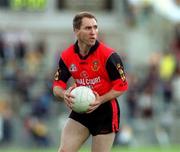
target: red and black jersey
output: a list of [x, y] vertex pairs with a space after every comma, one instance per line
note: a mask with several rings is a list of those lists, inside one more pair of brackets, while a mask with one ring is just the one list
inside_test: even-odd
[[[95, 45], [91, 48], [88, 54], [84, 57], [80, 55], [80, 51], [78, 46], [78, 42], [68, 48], [62, 52], [59, 62], [59, 67], [55, 75], [54, 82], [53, 86], [59, 86], [66, 89], [66, 84], [69, 78], [72, 76], [77, 86], [81, 85], [90, 87], [100, 95], [102, 95], [106, 93], [112, 89], [119, 91], [123, 91], [127, 90], [128, 86], [124, 72], [123, 64], [119, 55], [112, 49], [104, 45], [103, 43], [96, 41]], [[93, 136], [100, 134], [104, 134], [112, 132], [116, 132], [119, 130], [120, 114], [120, 110], [118, 104], [117, 99], [112, 99], [111, 102], [106, 102], [102, 104], [95, 110], [90, 114], [85, 113], [81, 114], [72, 111], [69, 117], [77, 121], [87, 127]]]
[[119, 91], [123, 91], [127, 90], [128, 86], [126, 79], [124, 70], [122, 62], [120, 56], [112, 49], [108, 47], [104, 44], [100, 42], [96, 41], [95, 45], [91, 48], [88, 54], [89, 55], [84, 56], [84, 57], [80, 55], [79, 50], [78, 44], [77, 42], [62, 52], [59, 62], [59, 68], [57, 72], [56, 73], [53, 86], [60, 86], [65, 89], [66, 88], [66, 84], [69, 78], [72, 76], [77, 86], [84, 85], [82, 86], [87, 86], [94, 90], [95, 91], [100, 95], [102, 95], [112, 89]]

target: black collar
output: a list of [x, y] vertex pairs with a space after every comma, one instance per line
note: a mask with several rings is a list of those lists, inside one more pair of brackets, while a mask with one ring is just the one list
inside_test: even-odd
[[78, 45], [78, 41], [75, 42], [74, 47], [75, 53], [77, 53], [81, 59], [85, 59], [98, 48], [99, 44], [100, 43], [96, 40], [95, 44], [91, 47], [89, 52], [86, 56], [82, 56], [80, 53], [80, 50]]

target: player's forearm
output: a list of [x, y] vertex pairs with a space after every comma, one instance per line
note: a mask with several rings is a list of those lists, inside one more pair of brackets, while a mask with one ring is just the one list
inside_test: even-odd
[[100, 97], [100, 102], [103, 103], [104, 103], [113, 99], [117, 97], [122, 95], [124, 92], [125, 91], [121, 91], [111, 90], [105, 94], [101, 96]]
[[54, 96], [61, 100], [62, 99], [64, 98], [64, 94], [65, 90], [60, 87], [56, 86], [53, 88], [53, 92]]

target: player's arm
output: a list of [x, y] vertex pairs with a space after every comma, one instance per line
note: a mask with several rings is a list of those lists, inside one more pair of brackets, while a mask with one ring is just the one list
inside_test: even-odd
[[113, 53], [108, 59], [106, 65], [106, 69], [110, 79], [112, 82], [112, 89], [108, 92], [102, 96], [101, 95], [99, 100], [103, 103], [107, 101], [111, 100], [117, 97], [122, 95], [128, 88], [128, 86], [125, 74], [124, 67], [122, 61], [120, 57], [117, 53]]
[[69, 71], [67, 67], [61, 57], [59, 61], [59, 66], [57, 71], [56, 72], [54, 77], [53, 88], [53, 92], [54, 96], [55, 96], [59, 99], [63, 99], [64, 97], [64, 96], [66, 89], [68, 79], [71, 77], [71, 73]]
[[91, 103], [91, 107], [89, 108], [87, 113], [89, 113], [93, 111], [101, 104], [111, 100], [117, 97], [122, 95], [128, 88], [128, 85], [126, 79], [123, 65], [120, 57], [117, 53], [113, 53], [108, 59], [106, 63], [106, 69], [110, 79], [112, 83], [112, 89], [108, 92], [101, 96], [100, 96], [96, 93], [95, 92], [96, 97], [96, 101], [92, 104]]

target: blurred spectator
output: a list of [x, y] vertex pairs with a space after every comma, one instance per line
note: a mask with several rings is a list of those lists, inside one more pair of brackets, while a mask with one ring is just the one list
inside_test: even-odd
[[27, 52], [25, 58], [26, 69], [28, 70], [29, 75], [33, 76], [34, 77], [38, 77], [41, 75], [37, 75], [37, 73], [42, 74], [38, 71], [43, 70], [42, 68], [43, 68], [42, 66], [44, 57], [45, 49], [44, 43], [39, 43], [37, 47], [36, 45], [36, 48], [33, 50]]
[[30, 114], [32, 115], [27, 119], [26, 124], [26, 128], [30, 134], [31, 138], [36, 145], [41, 146], [48, 146], [50, 142], [49, 143], [48, 130], [46, 124], [40, 119], [48, 116], [50, 108], [51, 97], [50, 93], [49, 88], [44, 88], [44, 91], [39, 93], [38, 99], [33, 97], [35, 96], [31, 96], [34, 88], [34, 85], [38, 86], [40, 81], [43, 84], [50, 82], [46, 80], [47, 74], [43, 70], [42, 64], [44, 57], [46, 53], [46, 48], [45, 44], [42, 40], [36, 44], [32, 43], [32, 47], [36, 48], [32, 51], [30, 51], [28, 46], [30, 42], [29, 43], [25, 33], [18, 32], [10, 32], [0, 36], [0, 64], [3, 64], [1, 74], [0, 84], [1, 82], [6, 85], [0, 85], [0, 89], [6, 89], [13, 94], [11, 94], [13, 102], [10, 106], [8, 102], [0, 102], [0, 143], [8, 143], [11, 141], [13, 128], [12, 123], [12, 115], [10, 107], [11, 105], [17, 113], [17, 115], [23, 113], [23, 117], [19, 119], [26, 117]]
[[163, 82], [163, 98], [165, 105], [165, 109], [163, 110], [167, 110], [170, 109], [172, 100], [172, 92], [173, 94], [172, 85], [172, 81], [170, 80], [168, 81]]
[[158, 67], [156, 64], [152, 64], [148, 66], [147, 69], [147, 75], [145, 77], [144, 81], [142, 85], [143, 89], [148, 87], [149, 93], [150, 91], [153, 96], [155, 92], [156, 94], [156, 90], [159, 84], [159, 80]]
[[166, 81], [170, 80], [172, 77], [174, 73], [176, 62], [176, 61], [173, 54], [171, 52], [167, 51], [163, 54], [163, 55], [160, 61], [159, 72], [161, 80]]
[[138, 91], [139, 83], [138, 79], [136, 75], [129, 75], [129, 79], [128, 77], [129, 83], [129, 89], [126, 96], [127, 109], [128, 119], [130, 120], [136, 117], [137, 115], [137, 106], [138, 100], [137, 102], [138, 98]]
[[148, 19], [153, 10], [152, 8], [151, 1], [149, 0], [123, 0], [124, 11], [125, 13], [125, 18], [127, 22], [127, 24], [131, 26], [131, 27], [137, 25], [138, 23], [142, 23]]
[[125, 19], [127, 24], [132, 27], [133, 26], [137, 23], [136, 22], [134, 10], [133, 6], [131, 5], [130, 4], [128, 0], [123, 0], [123, 4], [124, 12]]
[[34, 78], [29, 75], [24, 70], [20, 68], [17, 68], [16, 71], [16, 85], [12, 87], [14, 88], [13, 90], [17, 96], [18, 94], [21, 100], [21, 102], [30, 102], [30, 98], [29, 91], [30, 90], [32, 85], [33, 85], [35, 81]]
[[9, 103], [7, 103], [9, 102], [5, 100], [1, 100], [0, 103], [0, 143], [6, 144], [10, 142], [11, 142], [12, 138], [13, 125], [12, 124], [12, 110]]
[[21, 61], [23, 60], [27, 51], [27, 47], [25, 43], [20, 41], [16, 43], [15, 46], [15, 54], [17, 59]]
[[170, 106], [172, 99], [172, 78], [175, 70], [176, 62], [176, 61], [172, 53], [170, 52], [165, 52], [160, 61], [159, 71], [160, 79], [162, 83], [162, 90], [163, 98], [165, 105], [165, 110], [167, 110], [171, 107]]
[[154, 110], [153, 112], [153, 103], [152, 105], [153, 100], [152, 91], [151, 87], [147, 85], [147, 87], [146, 85], [142, 93], [140, 94], [138, 102], [138, 113], [140, 117], [147, 119], [152, 118]]
[[40, 53], [42, 56], [45, 55], [46, 51], [46, 43], [43, 41], [39, 41], [36, 45], [36, 51]]
[[171, 47], [173, 54], [174, 52], [174, 54], [176, 58], [176, 60], [180, 62], [180, 23], [178, 24], [176, 24], [175, 27], [174, 32], [174, 36], [172, 42], [172, 49]]
[[48, 129], [45, 123], [40, 119], [36, 117], [30, 116], [26, 118], [24, 123], [25, 127], [27, 130], [30, 136], [30, 137], [34, 143], [35, 145], [40, 146], [49, 146], [50, 142], [48, 133]]
[[173, 76], [172, 85], [173, 94], [173, 98], [175, 105], [175, 109], [176, 115], [180, 116], [180, 63], [178, 64], [177, 65], [174, 77]]
[[33, 51], [29, 51], [26, 56], [26, 60], [25, 60], [28, 71], [31, 71], [29, 72], [33, 77], [37, 71], [38, 71], [40, 59], [39, 58], [39, 54], [40, 53], [36, 52], [36, 50], [31, 50]]
[[0, 66], [1, 64], [4, 65], [5, 63], [5, 46], [3, 38], [1, 32], [0, 34]]
[[51, 96], [49, 90], [45, 90], [45, 91], [35, 98], [32, 103], [32, 115], [37, 117], [40, 118], [47, 118], [49, 115], [50, 110]]

